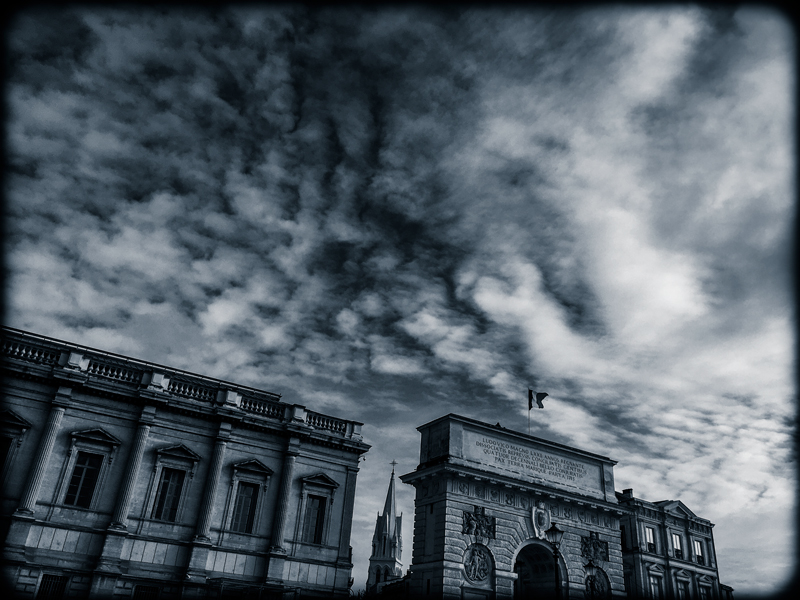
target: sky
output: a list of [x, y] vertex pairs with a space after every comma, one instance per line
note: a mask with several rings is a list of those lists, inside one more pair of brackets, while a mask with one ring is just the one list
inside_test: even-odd
[[[376, 514], [383, 506], [393, 459], [401, 475], [419, 464], [419, 425], [451, 412], [526, 432], [528, 387], [549, 393], [544, 409], [531, 411], [531, 434], [614, 458], [616, 486], [650, 501], [677, 499], [713, 523], [721, 580], [739, 595], [773, 593], [795, 569], [795, 316], [791, 268], [795, 206], [795, 41], [792, 26], [780, 13], [751, 7], [591, 7], [567, 10], [532, 6], [352, 9], [288, 6], [216, 10], [75, 8], [18, 12], [6, 30], [6, 325], [280, 393], [284, 401], [364, 423], [364, 440], [372, 446], [359, 472], [353, 535], [355, 589], [363, 588]], [[413, 488], [400, 484], [396, 495], [403, 522], [405, 568], [411, 563]]]

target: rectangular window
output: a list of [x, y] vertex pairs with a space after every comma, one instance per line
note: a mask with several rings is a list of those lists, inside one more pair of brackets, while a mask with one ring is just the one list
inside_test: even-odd
[[651, 593], [651, 597], [655, 600], [661, 600], [663, 597], [662, 585], [661, 578], [651, 575], [649, 578], [650, 589]]
[[99, 476], [104, 456], [100, 454], [96, 454], [79, 451], [73, 470], [69, 485], [64, 500], [64, 504], [85, 508], [90, 507], [94, 492]]
[[38, 591], [37, 590], [36, 600], [61, 600], [64, 596], [69, 577], [64, 576], [44, 574], [41, 579]]
[[650, 527], [646, 527], [646, 539], [648, 552], [655, 553], [656, 549], [654, 538], [655, 538], [654, 529]]
[[621, 539], [621, 546], [622, 550], [627, 550], [627, 544], [625, 526], [621, 525], [620, 527]]
[[136, 585], [134, 589], [133, 596], [133, 600], [157, 600], [159, 593], [159, 586], [143, 585]]
[[678, 600], [689, 600], [689, 583], [686, 581], [678, 581], [677, 584]]
[[703, 551], [703, 546], [701, 540], [694, 540], [694, 550], [697, 562], [704, 566], [705, 562]]
[[325, 514], [326, 499], [324, 497], [309, 495], [308, 497], [306, 510], [304, 530], [303, 541], [307, 543], [321, 544], [322, 542]]
[[700, 600], [710, 600], [710, 592], [709, 588], [704, 586], [700, 586], [699, 589], [699, 594]]
[[259, 488], [259, 484], [244, 482], [238, 482], [237, 491], [231, 526], [231, 530], [243, 533], [252, 534]]
[[186, 471], [164, 467], [162, 471], [156, 498], [152, 514], [152, 519], [174, 522], [177, 517], [177, 513]]
[[672, 536], [674, 555], [676, 558], [681, 559], [683, 558], [682, 554], [681, 539], [678, 534], [673, 533]]

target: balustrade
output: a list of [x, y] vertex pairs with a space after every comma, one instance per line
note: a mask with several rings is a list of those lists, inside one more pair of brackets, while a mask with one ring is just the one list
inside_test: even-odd
[[171, 379], [168, 389], [168, 392], [175, 395], [203, 401], [213, 401], [216, 397], [216, 390], [173, 379]]
[[268, 417], [281, 419], [283, 417], [284, 405], [277, 402], [271, 402], [249, 397], [243, 397], [240, 405], [241, 409]]
[[103, 363], [93, 360], [91, 360], [87, 369], [88, 374], [96, 376], [134, 384], [138, 383], [141, 379], [142, 375], [141, 371], [128, 368], [118, 365]]
[[40, 348], [11, 341], [4, 341], [2, 347], [2, 353], [7, 356], [25, 361], [46, 364], [56, 364], [61, 353], [53, 350]]
[[330, 417], [309, 411], [308, 410], [306, 422], [315, 428], [329, 430], [338, 433], [345, 434], [347, 430], [347, 422], [343, 420]]

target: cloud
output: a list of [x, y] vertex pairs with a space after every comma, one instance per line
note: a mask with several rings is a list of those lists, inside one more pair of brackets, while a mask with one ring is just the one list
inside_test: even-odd
[[[282, 393], [284, 400], [361, 421], [372, 448], [359, 475], [354, 544], [356, 588], [364, 583], [374, 511], [381, 509], [391, 459], [410, 472], [418, 460], [418, 425], [451, 412], [526, 431], [525, 392], [530, 385], [550, 393], [545, 410], [535, 412], [535, 434], [617, 458], [617, 488], [630, 487], [651, 501], [680, 496], [695, 512], [718, 523], [715, 533], [723, 578], [743, 594], [774, 589], [791, 568], [783, 558], [793, 501], [792, 418], [796, 393], [790, 269], [794, 186], [794, 36], [780, 15], [761, 8], [672, 7], [578, 10], [471, 8], [454, 13], [416, 7], [369, 11], [288, 7], [154, 12], [83, 8], [20, 13], [9, 29], [7, 99], [7, 323], [19, 327]], [[738, 539], [729, 531], [771, 511], [780, 517], [774, 547], [756, 532]], [[407, 563], [411, 552], [412, 491], [401, 485]]]

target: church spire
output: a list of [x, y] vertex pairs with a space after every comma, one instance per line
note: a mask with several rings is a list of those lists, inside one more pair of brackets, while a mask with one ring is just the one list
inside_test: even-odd
[[393, 460], [390, 464], [393, 466], [383, 512], [377, 515], [375, 530], [373, 538], [367, 586], [367, 592], [376, 592], [388, 582], [402, 578], [402, 565], [401, 561], [402, 545], [401, 533], [402, 529], [402, 516], [397, 514], [395, 491], [395, 467], [397, 463]]
[[386, 531], [390, 538], [394, 537], [396, 524], [395, 522], [397, 517], [395, 491], [395, 472], [394, 468], [397, 463], [393, 460], [390, 464], [392, 464], [392, 471], [387, 495], [384, 506], [383, 516], [386, 520]]

